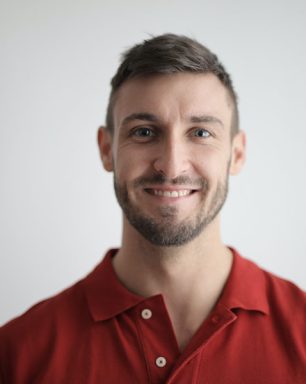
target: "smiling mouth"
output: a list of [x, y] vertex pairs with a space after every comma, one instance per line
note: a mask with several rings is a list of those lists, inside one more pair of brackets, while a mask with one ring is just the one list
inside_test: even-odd
[[180, 197], [184, 197], [190, 195], [195, 192], [197, 191], [195, 190], [188, 189], [174, 190], [168, 190], [150, 189], [145, 189], [146, 192], [152, 195], [164, 197], [176, 198]]

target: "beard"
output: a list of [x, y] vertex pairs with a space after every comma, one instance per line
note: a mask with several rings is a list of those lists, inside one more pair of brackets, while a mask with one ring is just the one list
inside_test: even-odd
[[195, 185], [201, 187], [200, 192], [195, 193], [202, 193], [204, 202], [198, 213], [194, 217], [190, 217], [176, 224], [177, 208], [174, 206], [164, 206], [160, 207], [160, 218], [154, 218], [142, 212], [140, 208], [131, 202], [129, 198], [128, 192], [126, 184], [120, 185], [114, 173], [114, 188], [118, 202], [130, 224], [146, 239], [154, 245], [166, 247], [181, 246], [191, 241], [201, 234], [204, 229], [213, 221], [220, 211], [226, 200], [228, 192], [228, 170], [223, 181], [219, 181], [210, 202], [207, 202], [208, 191], [210, 190], [208, 180], [201, 178], [193, 181], [189, 178], [185, 176], [180, 176], [170, 181], [161, 174], [157, 174], [150, 177], [141, 177], [135, 180], [133, 184], [134, 187], [145, 186], [152, 184], [156, 185], [160, 184], [175, 185]]

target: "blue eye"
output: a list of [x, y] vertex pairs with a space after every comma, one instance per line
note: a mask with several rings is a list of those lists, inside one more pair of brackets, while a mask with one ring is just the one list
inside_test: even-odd
[[138, 137], [150, 137], [155, 136], [153, 130], [147, 127], [141, 127], [134, 130], [133, 135], [137, 136]]
[[210, 131], [209, 133], [206, 129], [200, 128], [194, 131], [193, 135], [197, 137], [207, 138], [211, 136]]

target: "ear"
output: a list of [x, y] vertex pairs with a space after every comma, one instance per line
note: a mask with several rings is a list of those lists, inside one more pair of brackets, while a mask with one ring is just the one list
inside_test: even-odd
[[100, 154], [104, 169], [109, 172], [113, 171], [113, 167], [112, 146], [112, 139], [110, 131], [105, 127], [100, 127], [97, 134], [97, 138]]
[[232, 140], [231, 159], [230, 169], [229, 172], [231, 175], [235, 175], [239, 173], [241, 170], [245, 162], [246, 154], [246, 136], [244, 132], [243, 131], [239, 131]]

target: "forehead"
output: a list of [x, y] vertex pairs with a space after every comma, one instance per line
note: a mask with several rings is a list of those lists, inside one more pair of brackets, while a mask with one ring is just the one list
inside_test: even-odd
[[232, 103], [228, 91], [217, 77], [210, 73], [204, 74], [182, 73], [175, 73], [177, 74], [165, 75], [156, 74], [148, 76], [140, 76], [126, 81], [119, 89], [116, 96], [113, 110], [114, 126], [120, 126], [121, 123], [128, 115], [140, 113], [149, 113], [155, 115], [166, 122], [170, 122], [179, 119], [183, 119], [191, 115], [202, 115], [206, 114], [217, 117], [223, 121], [224, 125], [230, 125], [232, 110]]

